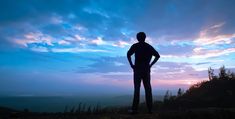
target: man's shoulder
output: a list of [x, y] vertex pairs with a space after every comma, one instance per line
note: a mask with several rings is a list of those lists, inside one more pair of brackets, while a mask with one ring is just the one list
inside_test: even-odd
[[134, 52], [135, 51], [137, 47], [137, 43], [133, 43], [135, 44], [132, 44], [128, 52]]
[[141, 44], [138, 42], [133, 44], [134, 45], [136, 45], [134, 46]]
[[138, 46], [138, 43], [134, 43], [134, 45], [133, 43], [131, 47], [134, 47]]
[[153, 46], [148, 43], [145, 42], [145, 44], [148, 48], [149, 47], [153, 48]]
[[135, 43], [131, 46], [134, 47], [139, 47], [137, 46], [141, 47], [145, 46], [144, 47], [146, 46], [150, 48], [153, 48], [153, 46], [145, 42], [143, 43], [141, 43], [137, 42], [139, 43]]

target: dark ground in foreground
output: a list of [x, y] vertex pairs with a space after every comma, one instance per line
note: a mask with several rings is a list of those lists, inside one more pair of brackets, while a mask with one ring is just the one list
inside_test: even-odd
[[139, 112], [139, 114], [132, 115], [127, 113], [127, 111], [123, 110], [119, 112], [119, 111], [100, 112], [98, 113], [87, 113], [89, 112], [83, 113], [70, 112], [50, 113], [42, 113], [32, 112], [26, 111], [28, 110], [18, 112], [13, 110], [5, 110], [1, 110], [0, 115], [0, 119], [235, 119], [235, 109], [233, 108], [204, 108], [202, 109], [179, 110], [166, 110], [156, 111], [152, 113], [154, 114], [147, 114], [147, 113], [143, 111]]

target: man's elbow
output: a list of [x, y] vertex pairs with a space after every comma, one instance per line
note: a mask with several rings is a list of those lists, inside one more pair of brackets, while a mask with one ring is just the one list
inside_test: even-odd
[[159, 59], [160, 57], [160, 55], [158, 54], [154, 56], [156, 57], [154, 58]]
[[127, 56], [128, 58], [131, 57], [131, 53], [129, 52], [127, 52]]

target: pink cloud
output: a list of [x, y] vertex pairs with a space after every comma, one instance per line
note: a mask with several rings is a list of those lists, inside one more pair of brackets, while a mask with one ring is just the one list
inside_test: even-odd
[[233, 38], [235, 38], [235, 33], [231, 34], [219, 34], [220, 29], [225, 25], [225, 22], [220, 22], [222, 23], [219, 23], [204, 29], [200, 31], [199, 36], [194, 42], [198, 45], [201, 46], [207, 45], [222, 44], [227, 44], [231, 43]]
[[234, 53], [235, 52], [235, 48], [227, 48], [229, 49], [217, 50], [208, 50], [200, 49], [197, 51], [196, 52], [192, 57], [193, 58], [206, 58], [219, 56], [223, 55], [227, 55], [231, 53]]
[[61, 40], [57, 42], [59, 43], [57, 44], [64, 45], [70, 45], [71, 43], [65, 40]]
[[27, 44], [38, 43], [46, 43], [48, 45], [53, 46], [53, 43], [52, 43], [54, 39], [54, 38], [48, 35], [44, 34], [43, 34], [40, 32], [31, 32], [23, 35], [25, 36], [22, 38], [16, 38], [14, 39], [14, 43], [25, 46], [26, 47], [29, 45]]
[[91, 40], [91, 43], [93, 44], [100, 45], [104, 45], [108, 43], [104, 41], [101, 37], [97, 37], [97, 39]]
[[122, 48], [126, 46], [129, 46], [131, 44], [129, 43], [121, 40], [115, 43], [113, 43], [113, 46], [117, 47], [121, 47]]

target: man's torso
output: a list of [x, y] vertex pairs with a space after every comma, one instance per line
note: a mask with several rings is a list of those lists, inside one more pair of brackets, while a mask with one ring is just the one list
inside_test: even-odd
[[135, 55], [135, 69], [138, 71], [147, 70], [145, 71], [150, 71], [150, 63], [153, 53], [153, 47], [150, 45], [146, 43], [136, 43], [135, 45], [134, 43]]

